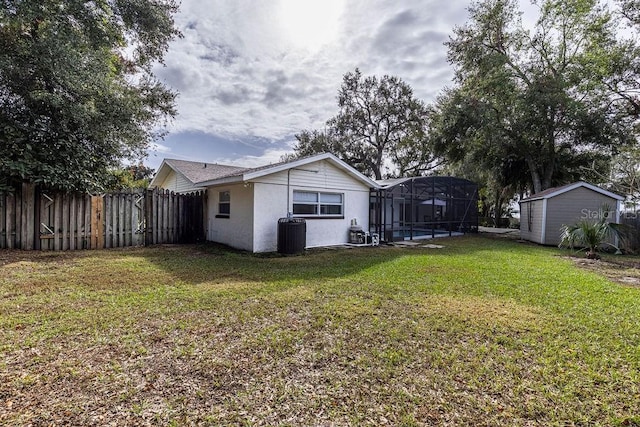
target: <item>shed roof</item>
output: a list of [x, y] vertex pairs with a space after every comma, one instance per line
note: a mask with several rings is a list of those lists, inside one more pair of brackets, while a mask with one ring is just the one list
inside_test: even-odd
[[548, 189], [532, 195], [529, 197], [521, 200], [521, 203], [532, 201], [552, 198], [562, 194], [573, 190], [577, 188], [583, 187], [617, 200], [624, 200], [624, 197], [603, 189], [597, 186], [581, 181]]

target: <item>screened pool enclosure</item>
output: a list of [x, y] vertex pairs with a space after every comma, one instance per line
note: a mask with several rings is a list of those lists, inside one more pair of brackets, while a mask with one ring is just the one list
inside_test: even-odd
[[478, 200], [477, 185], [469, 180], [451, 177], [413, 177], [379, 181], [380, 189], [372, 190], [370, 198], [370, 231], [379, 234], [381, 239], [388, 242], [432, 238], [442, 236], [449, 236], [478, 231]]

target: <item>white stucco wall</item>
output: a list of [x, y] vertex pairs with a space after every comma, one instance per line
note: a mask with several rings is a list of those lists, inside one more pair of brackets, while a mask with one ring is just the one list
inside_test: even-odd
[[287, 216], [287, 189], [286, 185], [270, 184], [255, 182], [254, 184], [254, 243], [253, 252], [268, 252], [277, 250], [277, 220]]
[[329, 246], [348, 242], [348, 235], [351, 219], [357, 219], [358, 224], [362, 226], [363, 230], [367, 231], [369, 220], [369, 190], [367, 187], [366, 191], [344, 191], [344, 207], [345, 215], [343, 219], [307, 219], [307, 247], [322, 246]]
[[[277, 241], [278, 219], [285, 217], [292, 208], [293, 191], [297, 190], [342, 193], [344, 216], [340, 218], [305, 218], [307, 226], [306, 242], [308, 247], [336, 245], [347, 242], [351, 218], [356, 218], [358, 223], [366, 230], [369, 220], [369, 186], [325, 160], [308, 164], [303, 167], [261, 177], [246, 183], [208, 187], [208, 223], [207, 240], [222, 243], [235, 248], [256, 252], [268, 252], [277, 250]], [[226, 190], [230, 191], [231, 205], [229, 218], [217, 218], [219, 193]]]
[[[233, 185], [217, 186], [208, 188], [208, 221], [207, 240], [225, 244], [235, 248], [251, 251], [253, 250], [253, 185], [235, 184]], [[218, 212], [219, 192], [230, 190], [230, 213], [229, 218], [216, 218]]]
[[254, 252], [267, 252], [277, 250], [277, 220], [286, 216], [292, 208], [293, 191], [297, 190], [342, 193], [344, 202], [344, 216], [340, 218], [305, 218], [307, 226], [306, 242], [308, 247], [327, 246], [346, 243], [351, 219], [355, 218], [365, 231], [369, 223], [369, 187], [327, 161], [321, 161], [307, 164], [302, 168], [285, 171], [263, 177], [253, 182], [255, 202], [254, 207]]

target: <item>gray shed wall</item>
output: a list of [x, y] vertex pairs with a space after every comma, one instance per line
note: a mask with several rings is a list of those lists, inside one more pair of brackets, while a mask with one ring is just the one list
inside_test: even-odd
[[560, 242], [560, 228], [564, 225], [571, 225], [583, 219], [592, 222], [599, 220], [598, 213], [603, 205], [607, 204], [612, 212], [609, 218], [610, 221], [616, 221], [616, 216], [618, 205], [617, 200], [584, 187], [579, 187], [572, 190], [550, 198], [547, 201], [546, 236], [544, 244], [551, 245], [558, 245]]

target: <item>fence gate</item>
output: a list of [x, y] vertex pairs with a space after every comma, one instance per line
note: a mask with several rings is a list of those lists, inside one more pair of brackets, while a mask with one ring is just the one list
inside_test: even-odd
[[91, 206], [91, 196], [77, 193], [56, 193], [48, 191], [37, 191], [35, 196], [36, 200], [35, 219], [39, 233], [35, 240], [35, 249], [48, 250], [66, 250], [87, 249], [91, 247], [90, 236]]

